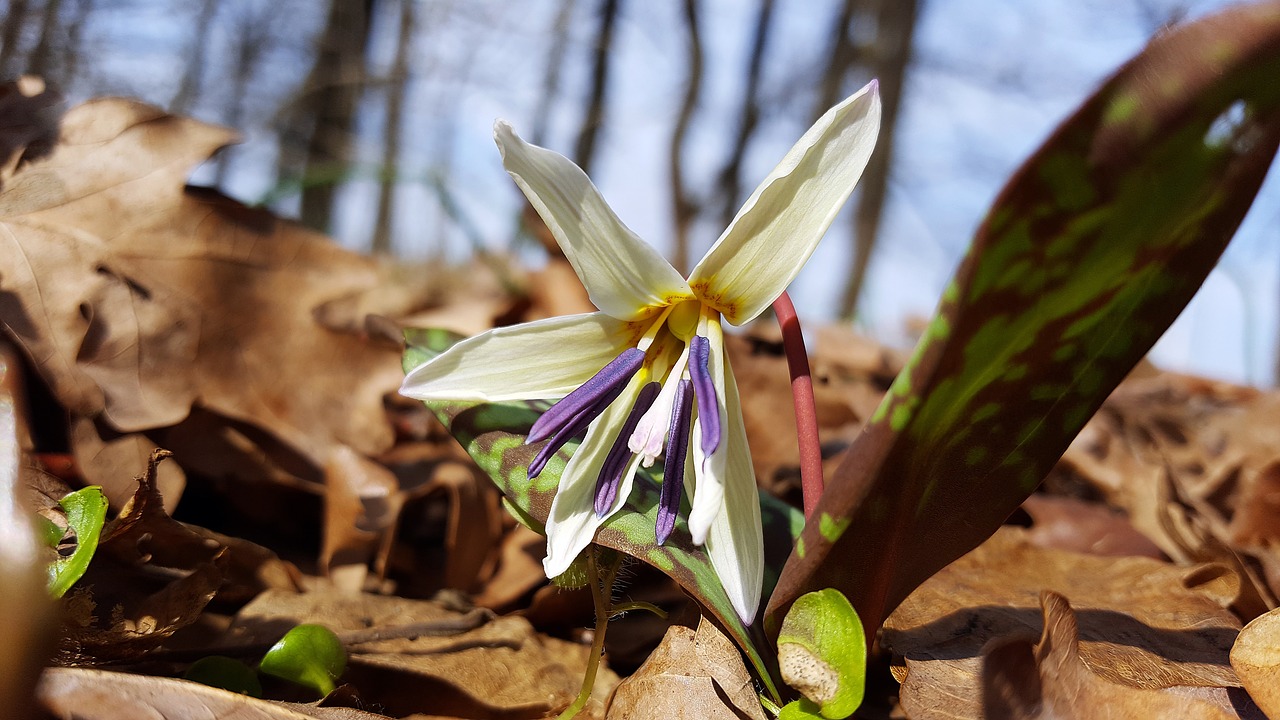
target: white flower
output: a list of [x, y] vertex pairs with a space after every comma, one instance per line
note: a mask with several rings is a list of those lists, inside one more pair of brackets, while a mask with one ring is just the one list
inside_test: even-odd
[[871, 154], [879, 129], [881, 110], [875, 81], [824, 114], [803, 136], [751, 196], [730, 225], [686, 279], [618, 219], [584, 173], [564, 156], [524, 142], [503, 121], [495, 124], [495, 138], [508, 171], [551, 230], [599, 311], [493, 330], [463, 342], [408, 373], [400, 393], [423, 400], [473, 400], [493, 402], [563, 397], [535, 423], [526, 442], [547, 441], [528, 470], [533, 477], [568, 439], [586, 434], [564, 469], [547, 521], [548, 555], [543, 564], [548, 577], [561, 574], [594, 537], [598, 528], [625, 505], [638, 466], [666, 455], [656, 531], [659, 545], [673, 532], [684, 480], [693, 477], [688, 527], [694, 544], [703, 545], [738, 615], [749, 625], [757, 611], [762, 587], [763, 547], [759, 499], [736, 386], [724, 350], [721, 320], [740, 326], [761, 314], [793, 280], [852, 191]]

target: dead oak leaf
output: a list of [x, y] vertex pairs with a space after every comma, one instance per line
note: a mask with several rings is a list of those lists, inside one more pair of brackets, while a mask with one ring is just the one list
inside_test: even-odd
[[1146, 720], [1150, 718], [1179, 718], [1185, 720], [1227, 720], [1238, 715], [1193, 696], [1130, 686], [1109, 681], [1092, 672], [1081, 656], [1077, 618], [1066, 598], [1051, 591], [1044, 591], [1040, 598], [1044, 628], [1037, 646], [1025, 640], [1016, 640], [988, 649], [983, 658], [983, 717], [992, 720], [1046, 720], [1054, 718], [1088, 718], [1092, 720]]
[[395, 390], [401, 377], [398, 354], [351, 333], [335, 332], [316, 320], [317, 308], [375, 291], [390, 275], [386, 265], [340, 248], [322, 236], [205, 191], [183, 189], [188, 172], [234, 138], [230, 131], [172, 115], [136, 102], [110, 99], [89, 102], [66, 113], [59, 142], [49, 156], [23, 167], [0, 192], [0, 322], [15, 337], [62, 405], [77, 417], [100, 417], [114, 429], [127, 433], [174, 425], [187, 417], [195, 405], [267, 431], [321, 467], [335, 440], [367, 455], [384, 450], [393, 440], [382, 406], [382, 395]]
[[1106, 558], [1035, 547], [1020, 528], [1006, 527], [977, 549], [945, 568], [919, 588], [886, 620], [882, 643], [906, 661], [901, 702], [910, 717], [981, 717], [980, 682], [983, 648], [989, 643], [1033, 639], [1041, 633], [1039, 594], [1046, 589], [1070, 596], [1079, 620], [1083, 663], [1105, 680], [1126, 686], [1153, 689], [1174, 687], [1223, 688], [1240, 686], [1228, 663], [1228, 654], [1240, 622], [1224, 608], [1240, 580], [1219, 564], [1185, 569], [1143, 557]]

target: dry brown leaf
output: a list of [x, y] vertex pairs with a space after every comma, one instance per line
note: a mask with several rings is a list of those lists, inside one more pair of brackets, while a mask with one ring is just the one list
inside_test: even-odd
[[[367, 455], [386, 449], [393, 438], [382, 407], [382, 395], [394, 391], [402, 377], [397, 350], [324, 327], [313, 314], [319, 307], [379, 291], [391, 271], [378, 261], [348, 252], [321, 236], [207, 192], [183, 190], [187, 172], [233, 138], [230, 132], [133, 102], [112, 99], [90, 102], [68, 112], [52, 155], [22, 167], [0, 193], [0, 290], [0, 315], [62, 405], [75, 417], [99, 418], [117, 432], [128, 433], [176, 425], [196, 406], [269, 433], [319, 468], [336, 441]], [[413, 304], [396, 297], [397, 310]]]
[[225, 720], [379, 720], [386, 717], [349, 708], [335, 708], [262, 700], [180, 679], [139, 675], [84, 668], [49, 668], [44, 672], [36, 689], [39, 699], [55, 717], [67, 720], [136, 720], [143, 717], [159, 720], [188, 720], [192, 718], [217, 718]]
[[403, 503], [396, 476], [389, 470], [343, 445], [335, 445], [324, 468], [325, 480], [324, 531], [319, 566], [343, 589], [357, 591], [363, 588], [366, 572], [381, 539], [392, 530]]
[[979, 717], [981, 650], [988, 642], [1002, 638], [1032, 640], [1042, 632], [1038, 595], [1046, 589], [1069, 595], [1079, 617], [1082, 659], [1093, 671], [1109, 682], [1152, 689], [1179, 686], [1218, 688], [1240, 686], [1228, 663], [1228, 653], [1240, 624], [1223, 606], [1238, 588], [1238, 578], [1218, 564], [1186, 569], [1142, 557], [1104, 558], [1035, 547], [1020, 528], [1006, 527], [977, 549], [945, 568], [915, 591], [886, 621], [882, 644], [906, 660], [906, 676], [900, 700], [909, 717]]
[[1034, 521], [1027, 534], [1028, 541], [1041, 547], [1105, 556], [1139, 556], [1163, 559], [1163, 553], [1151, 540], [1137, 531], [1123, 513], [1098, 503], [1090, 503], [1071, 497], [1036, 493], [1027, 498], [1021, 507]]
[[1255, 619], [1243, 628], [1231, 651], [1230, 662], [1254, 701], [1269, 718], [1280, 718], [1280, 609], [1269, 612]]
[[541, 559], [546, 555], [546, 542], [545, 537], [522, 525], [516, 524], [503, 538], [496, 572], [485, 583], [482, 591], [473, 599], [477, 605], [500, 611], [508, 608], [522, 597], [544, 583], [546, 579]]
[[1088, 485], [1110, 505], [1126, 512], [1134, 526], [1177, 562], [1222, 562], [1232, 566], [1246, 580], [1233, 607], [1244, 618], [1254, 617], [1275, 606], [1280, 589], [1279, 509], [1268, 498], [1276, 483], [1270, 470], [1280, 458], [1276, 438], [1280, 394], [1260, 394], [1257, 390], [1168, 373], [1128, 379], [1116, 390], [1072, 444], [1047, 484]]
[[[539, 635], [523, 618], [502, 617], [471, 630], [447, 635], [401, 637], [362, 644], [350, 649], [351, 658], [345, 680], [360, 688], [364, 700], [379, 704], [389, 714], [397, 716], [419, 713], [473, 717], [504, 715], [534, 716], [564, 708], [578, 693], [590, 648]], [[462, 615], [437, 603], [395, 597], [328, 592], [293, 594], [268, 591], [242, 610], [226, 640], [232, 644], [273, 641], [295, 624], [307, 622], [322, 623], [341, 635], [347, 631], [388, 631], [428, 623], [439, 624], [458, 620]], [[597, 695], [610, 691], [618, 679], [604, 667], [597, 681]]]
[[744, 718], [764, 720], [765, 716], [750, 677], [735, 646], [712, 624], [703, 618], [697, 631], [683, 626], [670, 627], [659, 646], [637, 672], [618, 685], [611, 700], [607, 718], [632, 720], [677, 720], [685, 718], [703, 720], [740, 720]]
[[1080, 653], [1079, 635], [1076, 615], [1065, 597], [1051, 591], [1044, 591], [1040, 598], [1044, 629], [1037, 646], [1026, 640], [1015, 640], [991, 648], [983, 657], [982, 717], [991, 720], [1041, 720], [1077, 718], [1092, 720], [1149, 720], [1153, 718], [1177, 718], [1181, 720], [1227, 720], [1238, 716], [1220, 706], [1186, 695], [1135, 687], [1109, 681], [1092, 672]]

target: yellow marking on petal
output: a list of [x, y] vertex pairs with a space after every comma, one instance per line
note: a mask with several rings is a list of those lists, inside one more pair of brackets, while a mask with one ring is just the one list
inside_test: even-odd
[[737, 301], [726, 299], [724, 290], [712, 290], [716, 283], [715, 275], [690, 284], [693, 294], [705, 305], [717, 311], [732, 321], [733, 318], [737, 317], [738, 305]]

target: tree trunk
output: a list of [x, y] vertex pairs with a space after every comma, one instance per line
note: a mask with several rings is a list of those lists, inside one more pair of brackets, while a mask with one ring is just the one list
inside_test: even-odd
[[685, 0], [684, 5], [688, 47], [688, 72], [685, 91], [671, 140], [669, 153], [674, 223], [674, 242], [672, 262], [675, 268], [683, 273], [687, 271], [689, 250], [688, 243], [689, 228], [697, 213], [697, 204], [690, 196], [686, 187], [682, 161], [684, 141], [699, 98], [703, 71], [703, 54], [698, 22], [698, 0]]
[[17, 57], [22, 33], [29, 7], [28, 0], [10, 0], [7, 11], [0, 29], [0, 72], [5, 77], [10, 77], [18, 73], [13, 63]]
[[596, 143], [600, 127], [603, 122], [614, 30], [621, 0], [602, 0], [598, 30], [596, 38], [590, 91], [587, 108], [579, 133], [575, 153], [575, 161], [589, 175], [594, 156]]
[[760, 109], [761, 80], [775, 0], [760, 0], [753, 37], [752, 47], [747, 70], [747, 79], [740, 116], [738, 132], [725, 164], [718, 176], [717, 189], [721, 204], [722, 227], [728, 228], [742, 203], [741, 170], [747, 147], [759, 123]]
[[369, 36], [373, 0], [332, 0], [314, 64], [295, 107], [295, 127], [300, 130], [299, 139], [306, 144], [303, 164], [300, 220], [307, 226], [327, 232], [331, 225], [335, 189], [351, 160], [354, 136], [354, 120], [365, 78], [365, 51]]
[[404, 96], [409, 79], [409, 56], [412, 45], [414, 24], [413, 3], [405, 2], [400, 5], [399, 29], [395, 54], [387, 86], [386, 119], [381, 170], [382, 177], [372, 247], [374, 253], [390, 253], [392, 249], [394, 200], [399, 176], [400, 139], [402, 131]]
[[46, 0], [46, 4], [42, 15], [40, 33], [36, 46], [30, 54], [27, 68], [27, 72], [45, 79], [52, 84], [60, 85], [53, 76], [55, 49], [55, 37], [61, 28], [59, 22], [63, 0]]
[[203, 0], [194, 30], [194, 41], [186, 54], [187, 62], [179, 88], [169, 105], [170, 111], [176, 114], [186, 114], [199, 96], [201, 90], [206, 58], [208, 54], [209, 40], [212, 34], [209, 30], [215, 16], [218, 4], [217, 0]]
[[878, 17], [878, 35], [872, 65], [874, 74], [879, 78], [882, 104], [882, 121], [876, 149], [871, 157], [860, 185], [860, 195], [854, 217], [854, 250], [852, 263], [840, 307], [840, 317], [850, 319], [855, 316], [858, 300], [864, 285], [870, 258], [877, 238], [886, 200], [889, 174], [892, 163], [894, 138], [907, 69], [910, 63], [913, 38], [918, 12], [918, 0], [881, 0]]
[[550, 36], [550, 43], [545, 63], [543, 79], [537, 105], [533, 117], [532, 131], [530, 137], [532, 144], [545, 145], [550, 123], [551, 109], [558, 94], [563, 67], [565, 50], [569, 44], [569, 31], [575, 0], [561, 0]]

